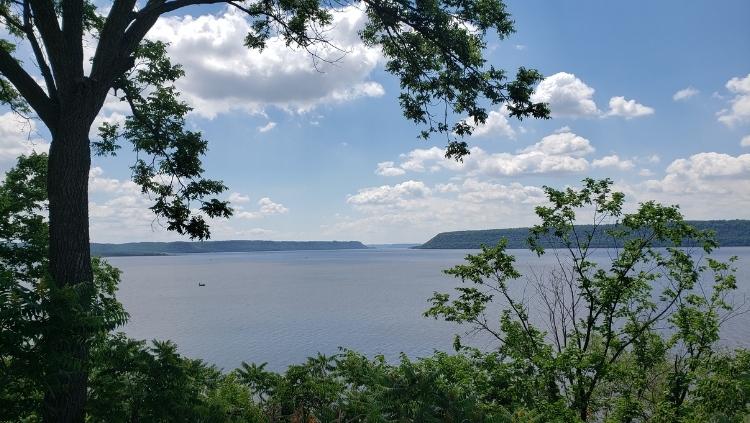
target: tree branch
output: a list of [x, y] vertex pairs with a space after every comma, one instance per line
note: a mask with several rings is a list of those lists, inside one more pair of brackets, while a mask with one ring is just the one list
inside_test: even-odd
[[62, 59], [65, 54], [61, 31], [59, 25], [53, 2], [49, 0], [26, 0], [29, 4], [33, 12], [34, 20], [38, 29], [46, 49], [54, 76], [58, 78], [58, 82], [65, 79], [59, 74], [64, 73]]
[[50, 99], [33, 78], [23, 69], [15, 58], [6, 50], [0, 48], [0, 71], [16, 88], [46, 125], [52, 130], [56, 127], [57, 113]]
[[57, 94], [56, 85], [51, 71], [36, 36], [34, 29], [29, 2], [27, 0], [23, 5], [23, 29], [28, 39], [31, 46], [42, 75], [46, 84], [49, 97], [53, 102], [57, 102]]
[[78, 79], [83, 77], [83, 46], [82, 42], [83, 36], [83, 19], [84, 5], [83, 0], [62, 0], [62, 33], [63, 43], [65, 47], [65, 55], [66, 69], [72, 73], [67, 76]]

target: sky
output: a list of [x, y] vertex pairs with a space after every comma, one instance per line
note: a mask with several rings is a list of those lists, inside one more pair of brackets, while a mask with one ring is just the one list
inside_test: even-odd
[[[493, 108], [487, 123], [467, 139], [473, 151], [462, 163], [444, 159], [444, 139], [418, 140], [420, 128], [403, 118], [398, 102], [398, 81], [383, 70], [384, 60], [379, 50], [364, 46], [356, 35], [366, 19], [356, 6], [335, 12], [330, 41], [349, 52], [335, 64], [315, 63], [304, 53], [290, 50], [274, 39], [263, 53], [246, 50], [241, 43], [249, 25], [239, 13], [222, 7], [187, 9], [159, 21], [147, 37], [168, 42], [173, 61], [183, 65], [187, 75], [177, 84], [184, 98], [194, 109], [187, 121], [191, 129], [202, 131], [210, 146], [204, 160], [207, 177], [224, 180], [236, 214], [231, 219], [212, 221], [212, 239], [357, 240], [367, 243], [419, 243], [442, 231], [526, 226], [538, 222], [532, 210], [545, 199], [542, 187], [576, 186], [584, 177], [610, 177], [632, 206], [650, 200], [679, 205], [688, 219], [750, 219], [750, 25], [750, 3], [744, 0], [709, 2], [659, 1], [630, 2], [513, 0], [507, 2], [518, 32], [503, 41], [491, 36], [486, 53], [488, 62], [513, 74], [519, 66], [534, 67], [546, 76], [534, 92], [534, 100], [549, 102], [553, 118], [544, 121], [511, 119], [501, 106]], [[151, 202], [129, 181], [133, 155], [125, 145], [116, 158], [94, 157], [90, 174], [91, 239], [96, 242], [162, 241], [182, 238], [165, 230], [148, 209]], [[17, 155], [47, 148], [50, 139], [38, 121], [23, 121], [7, 110], [0, 112], [0, 173], [8, 169]], [[96, 122], [122, 121], [128, 110], [112, 96]], [[325, 58], [339, 57], [335, 51], [320, 51]]]

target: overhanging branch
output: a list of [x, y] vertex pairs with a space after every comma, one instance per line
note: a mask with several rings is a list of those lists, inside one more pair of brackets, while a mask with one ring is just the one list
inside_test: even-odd
[[22, 68], [18, 62], [10, 53], [3, 49], [0, 49], [0, 72], [11, 82], [50, 129], [54, 128], [56, 124], [56, 112], [50, 99], [44, 91], [30, 75]]

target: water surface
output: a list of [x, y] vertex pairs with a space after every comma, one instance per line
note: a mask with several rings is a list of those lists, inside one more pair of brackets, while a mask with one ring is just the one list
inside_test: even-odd
[[[243, 362], [268, 362], [269, 369], [280, 370], [319, 352], [327, 354], [337, 353], [339, 347], [351, 348], [369, 355], [382, 354], [394, 361], [402, 352], [412, 357], [431, 355], [434, 350], [450, 351], [454, 334], [465, 331], [456, 325], [423, 317], [428, 299], [434, 291], [447, 292], [457, 285], [457, 280], [443, 274], [442, 270], [461, 263], [468, 250], [369, 249], [361, 250], [230, 253], [148, 257], [117, 257], [108, 260], [123, 271], [119, 297], [132, 317], [123, 331], [138, 339], [169, 339], [177, 343], [181, 352], [188, 356], [203, 359], [225, 369], [233, 369]], [[714, 258], [725, 259], [735, 254], [741, 258], [738, 264], [739, 303], [743, 294], [750, 294], [750, 246], [719, 249]], [[723, 332], [725, 344], [750, 346], [750, 315], [746, 314], [729, 322]], [[539, 272], [553, 265], [555, 258], [548, 254], [541, 260], [526, 250], [514, 250], [521, 273]], [[534, 298], [534, 287], [524, 279], [515, 283], [516, 292]], [[491, 340], [475, 335], [468, 340], [480, 347], [491, 348]]]

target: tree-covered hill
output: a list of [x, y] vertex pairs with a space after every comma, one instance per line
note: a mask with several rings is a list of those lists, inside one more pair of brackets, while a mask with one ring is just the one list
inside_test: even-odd
[[135, 256], [198, 253], [241, 252], [266, 251], [318, 250], [364, 249], [369, 248], [358, 241], [277, 241], [255, 240], [231, 240], [225, 241], [181, 242], [141, 242], [117, 244], [91, 243], [91, 254], [95, 256]]
[[[422, 245], [413, 248], [430, 249], [478, 249], [482, 245], [494, 245], [502, 238], [506, 238], [508, 242], [508, 248], [521, 249], [528, 247], [527, 240], [529, 236], [529, 228], [509, 228], [507, 229], [473, 230], [448, 232], [439, 233]], [[708, 220], [706, 221], [689, 221], [690, 224], [701, 230], [714, 230], [720, 246], [750, 246], [750, 220]], [[609, 239], [602, 236], [592, 239], [592, 247], [611, 247], [612, 245]], [[579, 234], [592, 230], [590, 225], [576, 225]], [[601, 236], [604, 231], [598, 231]], [[606, 225], [605, 229], [612, 226]]]

